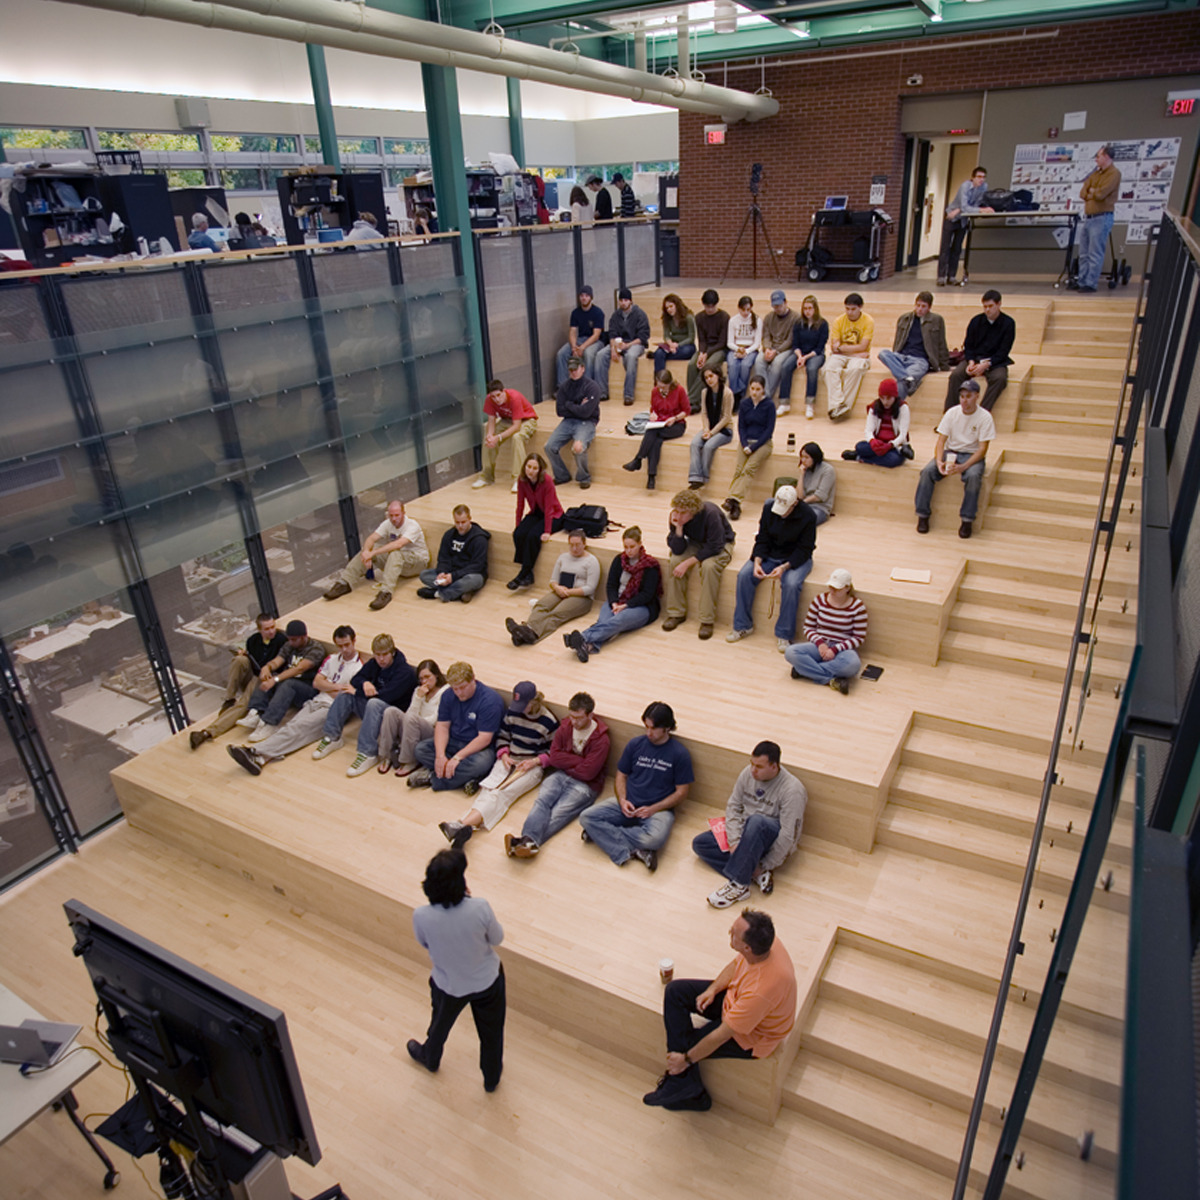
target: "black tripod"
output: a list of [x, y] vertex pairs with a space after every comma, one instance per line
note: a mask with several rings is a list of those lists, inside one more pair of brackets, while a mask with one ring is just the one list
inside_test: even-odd
[[752, 249], [752, 278], [757, 278], [757, 254], [758, 232], [761, 226], [763, 239], [770, 254], [775, 280], [782, 284], [783, 280], [780, 274], [778, 257], [773, 248], [762, 211], [755, 195], [749, 207], [733, 249], [719, 282], [724, 283], [748, 227], [751, 229]]

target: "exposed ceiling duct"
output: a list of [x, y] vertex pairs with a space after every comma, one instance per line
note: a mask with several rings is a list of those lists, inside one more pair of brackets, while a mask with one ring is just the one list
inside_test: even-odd
[[333, 0], [111, 0], [59, 0], [86, 7], [383, 56], [517, 78], [630, 99], [717, 117], [729, 122], [761, 120], [777, 113], [779, 105], [774, 99], [696, 81], [635, 71], [573, 53], [525, 44], [511, 39], [420, 20]]

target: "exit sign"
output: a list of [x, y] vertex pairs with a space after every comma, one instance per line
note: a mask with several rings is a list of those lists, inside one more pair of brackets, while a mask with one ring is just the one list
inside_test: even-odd
[[1199, 111], [1200, 91], [1196, 90], [1182, 90], [1168, 92], [1166, 98], [1165, 115], [1169, 117], [1191, 116]]
[[722, 124], [718, 125], [708, 125], [704, 126], [705, 142], [708, 145], [722, 145], [726, 143], [727, 125]]

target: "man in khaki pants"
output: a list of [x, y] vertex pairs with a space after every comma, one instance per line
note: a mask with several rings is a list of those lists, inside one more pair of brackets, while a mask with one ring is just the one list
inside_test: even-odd
[[512, 484], [511, 491], [515, 493], [532, 438], [538, 432], [536, 411], [524, 395], [515, 389], [505, 387], [499, 379], [488, 382], [484, 410], [487, 419], [482, 449], [482, 472], [471, 486], [478, 489], [494, 483], [496, 466], [501, 447], [507, 440], [512, 442], [511, 476]]
[[217, 716], [203, 729], [195, 727], [189, 732], [190, 749], [197, 749], [206, 742], [228, 731], [247, 713], [249, 702], [267, 664], [283, 651], [287, 643], [286, 635], [278, 629], [275, 617], [261, 612], [256, 618], [256, 632], [249, 637], [245, 645], [235, 651], [230, 665], [226, 691]]
[[386, 518], [365, 540], [362, 551], [351, 559], [336, 581], [324, 594], [324, 600], [334, 600], [349, 594], [355, 586], [365, 580], [367, 568], [374, 568], [379, 589], [369, 605], [370, 610], [378, 611], [390, 603], [400, 579], [414, 576], [429, 566], [429, 553], [421, 526], [414, 520], [406, 517], [403, 503], [394, 499], [388, 505]]
[[688, 612], [688, 574], [696, 569], [700, 577], [699, 615], [700, 619], [699, 638], [704, 641], [712, 637], [721, 576], [731, 560], [735, 535], [724, 513], [716, 504], [703, 500], [697, 492], [686, 489], [677, 493], [672, 501], [668, 545], [671, 555], [665, 579], [666, 617], [662, 627], [666, 631], [673, 631], [686, 620]]
[[752, 481], [773, 450], [773, 434], [776, 422], [776, 406], [766, 395], [765, 382], [756, 376], [749, 383], [746, 396], [738, 410], [738, 435], [740, 452], [728, 492], [728, 496], [722, 506], [733, 521], [740, 520], [742, 503]]

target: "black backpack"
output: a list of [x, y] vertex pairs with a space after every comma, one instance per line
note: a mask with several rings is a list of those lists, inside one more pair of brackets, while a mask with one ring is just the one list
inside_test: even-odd
[[1014, 208], [1015, 202], [1013, 192], [1007, 189], [998, 188], [986, 190], [980, 202], [981, 207], [987, 207], [992, 209], [996, 212], [1005, 212], [1010, 211]]
[[579, 529], [589, 538], [603, 537], [612, 528], [620, 528], [617, 523], [611, 522], [606, 508], [599, 505], [581, 505], [565, 510], [563, 530], [569, 531]]

